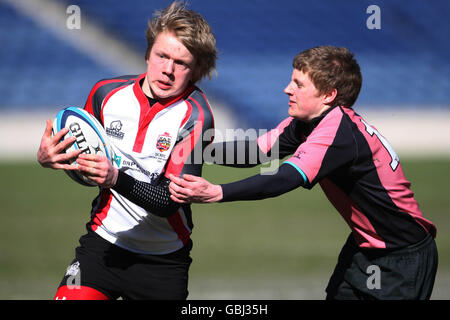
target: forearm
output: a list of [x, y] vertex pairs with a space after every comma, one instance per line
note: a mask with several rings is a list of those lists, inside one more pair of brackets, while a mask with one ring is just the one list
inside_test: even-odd
[[259, 200], [278, 196], [305, 184], [304, 180], [300, 173], [295, 168], [288, 164], [284, 164], [279, 167], [277, 172], [272, 175], [256, 175], [243, 180], [221, 185], [223, 196], [221, 202], [237, 201], [242, 200]]
[[137, 180], [123, 172], [119, 172], [116, 184], [111, 188], [120, 193], [121, 195], [155, 215], [162, 217], [167, 217], [175, 213], [181, 205], [170, 199], [170, 193], [168, 189], [169, 182], [171, 181], [164, 177], [158, 185], [154, 185]]

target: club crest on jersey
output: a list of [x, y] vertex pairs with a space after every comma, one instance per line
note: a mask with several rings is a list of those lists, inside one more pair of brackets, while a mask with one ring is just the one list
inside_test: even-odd
[[124, 132], [121, 131], [121, 130], [123, 126], [121, 121], [119, 120], [115, 120], [110, 123], [109, 127], [105, 127], [106, 132], [108, 135], [109, 136], [122, 140], [124, 136]]
[[160, 152], [163, 152], [169, 150], [171, 142], [171, 138], [172, 139], [169, 133], [165, 132], [164, 134], [159, 135], [157, 140], [156, 147]]

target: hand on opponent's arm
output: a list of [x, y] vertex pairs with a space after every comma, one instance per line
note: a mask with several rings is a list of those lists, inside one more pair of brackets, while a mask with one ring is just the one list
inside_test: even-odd
[[60, 140], [67, 134], [69, 129], [65, 128], [60, 131], [53, 136], [52, 135], [52, 122], [49, 118], [46, 122], [46, 126], [37, 154], [37, 160], [43, 167], [55, 169], [74, 170], [78, 168], [74, 165], [69, 164], [75, 159], [76, 159], [82, 150], [78, 150], [64, 154], [64, 150], [70, 147], [75, 142], [76, 138], [74, 137], [69, 137], [61, 141]]
[[184, 174], [181, 179], [171, 174], [168, 178], [172, 181], [169, 185], [169, 190], [171, 193], [171, 199], [178, 203], [208, 203], [217, 202], [222, 199], [222, 189], [220, 185], [215, 185], [209, 182], [205, 179], [194, 175]]

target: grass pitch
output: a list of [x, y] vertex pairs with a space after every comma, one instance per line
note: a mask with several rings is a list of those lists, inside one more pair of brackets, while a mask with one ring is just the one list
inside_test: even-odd
[[[318, 185], [312, 191], [298, 189], [277, 198], [258, 201], [217, 204], [193, 205], [194, 228], [193, 233], [194, 247], [192, 252], [193, 262], [190, 275], [190, 299], [320, 299], [324, 297], [324, 288], [335, 265], [338, 254], [349, 232], [345, 222], [329, 203]], [[0, 238], [0, 299], [51, 299], [57, 286], [74, 254], [79, 238], [85, 231], [85, 224], [89, 219], [90, 205], [98, 190], [78, 185], [62, 172], [42, 168], [36, 163], [4, 163], [0, 164], [0, 175], [2, 183], [0, 187]], [[448, 231], [450, 227], [450, 195], [448, 185], [448, 178], [450, 171], [450, 159], [402, 159], [403, 168], [424, 214], [438, 226], [439, 269], [433, 298], [450, 299], [450, 236]], [[230, 182], [256, 173], [259, 169], [236, 169], [205, 165], [204, 174], [207, 179], [217, 183]]]

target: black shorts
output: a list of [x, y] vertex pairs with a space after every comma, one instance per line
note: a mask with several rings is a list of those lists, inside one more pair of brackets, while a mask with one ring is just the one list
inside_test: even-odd
[[438, 255], [436, 245], [432, 236], [428, 235], [425, 239], [418, 243], [402, 249], [390, 251], [386, 250], [365, 250], [358, 247], [354, 240], [352, 235], [350, 235], [339, 256], [337, 265], [326, 289], [328, 299], [372, 299], [395, 300], [399, 299], [406, 300], [426, 300], [430, 299], [434, 284], [438, 262]]
[[172, 253], [161, 255], [139, 254], [128, 251], [108, 242], [95, 233], [87, 226], [88, 233], [80, 238], [80, 246], [76, 248], [76, 255], [60, 284], [60, 288], [67, 285], [89, 287], [101, 292], [110, 299], [116, 299], [120, 297], [124, 299], [169, 300], [185, 300], [188, 295], [188, 271], [192, 260], [189, 254], [192, 247], [191, 239], [182, 249]]

